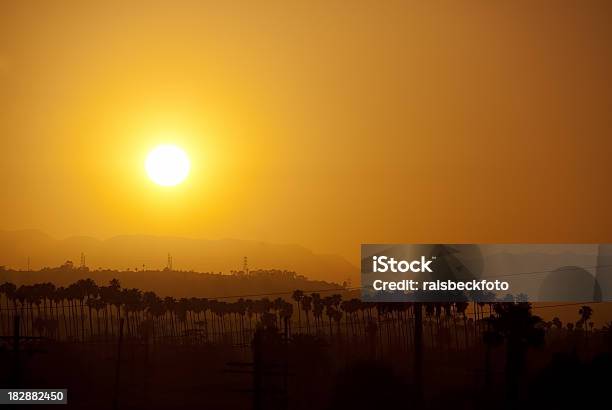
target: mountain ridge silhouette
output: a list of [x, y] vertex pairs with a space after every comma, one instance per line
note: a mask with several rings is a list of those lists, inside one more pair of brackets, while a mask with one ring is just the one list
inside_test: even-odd
[[310, 279], [330, 281], [341, 283], [349, 278], [355, 281], [360, 270], [341, 256], [332, 254], [318, 254], [302, 246], [293, 244], [279, 244], [252, 240], [230, 239], [202, 239], [168, 236], [140, 235], [118, 235], [103, 240], [87, 236], [71, 236], [64, 239], [57, 239], [39, 230], [28, 230], [0, 230], [0, 264], [15, 269], [27, 269], [29, 257], [31, 269], [59, 266], [68, 260], [73, 261], [75, 265], [79, 265], [81, 251], [85, 256], [86, 265], [93, 269], [100, 267], [112, 269], [141, 269], [143, 264], [148, 269], [162, 269], [166, 267], [168, 254], [172, 254], [174, 270], [191, 270], [203, 272], [226, 273], [243, 270], [243, 258], [247, 256], [250, 269], [276, 269], [294, 271]]

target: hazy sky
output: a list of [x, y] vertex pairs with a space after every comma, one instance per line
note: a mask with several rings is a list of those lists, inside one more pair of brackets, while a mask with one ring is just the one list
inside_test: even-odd
[[[343, 254], [357, 265], [360, 242], [557, 242], [612, 241], [611, 203], [612, 147], [612, 3], [605, 1], [494, 2], [417, 2], [368, 1], [241, 2], [165, 1], [122, 2], [0, 1], [0, 176], [1, 180], [0, 229], [38, 228], [56, 236], [89, 235], [103, 238], [117, 234], [138, 233], [214, 238], [228, 237], [301, 244], [317, 251]], [[148, 180], [142, 166], [147, 151], [162, 141], [183, 146], [193, 162], [190, 178], [176, 188], [160, 188]]]

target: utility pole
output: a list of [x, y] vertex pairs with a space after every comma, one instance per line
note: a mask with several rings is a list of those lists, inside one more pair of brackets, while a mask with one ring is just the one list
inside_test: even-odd
[[13, 335], [0, 336], [0, 341], [5, 341], [7, 345], [12, 343], [12, 352], [10, 349], [8, 353], [13, 353], [14, 357], [13, 356], [12, 364], [9, 375], [9, 386], [19, 388], [21, 387], [22, 365], [20, 360], [23, 353], [26, 353], [28, 356], [34, 353], [45, 353], [46, 351], [36, 347], [32, 348], [28, 342], [40, 341], [46, 338], [42, 337], [26, 336], [21, 335], [22, 320], [19, 314], [15, 314], [13, 318]]
[[416, 389], [416, 395], [415, 400], [418, 405], [422, 404], [423, 396], [423, 336], [422, 309], [422, 302], [418, 302], [413, 305], [415, 319], [414, 330], [414, 381]]
[[117, 348], [117, 357], [115, 367], [115, 379], [113, 397], [113, 409], [116, 410], [119, 408], [119, 400], [120, 378], [120, 372], [121, 358], [123, 338], [124, 322], [124, 318], [120, 318], [119, 327], [119, 334]]
[[13, 347], [14, 354], [15, 354], [13, 366], [13, 371], [12, 375], [13, 379], [12, 381], [15, 387], [20, 387], [20, 379], [21, 367], [19, 353], [20, 355], [20, 348], [19, 346], [21, 338], [20, 335], [20, 317], [17, 313], [14, 317]]

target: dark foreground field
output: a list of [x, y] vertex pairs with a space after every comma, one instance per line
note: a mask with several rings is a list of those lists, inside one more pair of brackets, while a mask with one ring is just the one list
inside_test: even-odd
[[503, 345], [491, 348], [482, 343], [461, 351], [450, 347], [427, 348], [423, 353], [423, 368], [420, 380], [416, 380], [414, 352], [394, 342], [380, 350], [346, 340], [326, 340], [304, 335], [295, 335], [286, 343], [281, 334], [268, 330], [259, 332], [252, 346], [225, 346], [217, 344], [163, 343], [150, 344], [139, 340], [103, 343], [29, 341], [22, 345], [19, 355], [5, 345], [0, 354], [0, 385], [9, 387], [68, 388], [69, 408], [92, 409], [249, 409], [366, 409], [399, 406], [403, 408], [542, 408], [583, 406], [608, 396], [605, 389], [612, 373], [612, 359], [599, 338], [593, 338], [587, 347], [582, 341], [566, 339], [551, 340], [545, 347], [528, 350], [519, 383], [519, 399], [515, 402], [508, 402], [507, 350]]

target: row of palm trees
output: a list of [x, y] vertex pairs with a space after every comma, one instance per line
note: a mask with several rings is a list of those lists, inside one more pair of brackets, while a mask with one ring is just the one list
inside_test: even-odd
[[[289, 334], [309, 334], [333, 340], [360, 340], [364, 342], [409, 350], [413, 349], [416, 336], [421, 337], [423, 346], [460, 350], [483, 342], [482, 334], [491, 327], [484, 319], [496, 315], [494, 303], [475, 303], [472, 312], [468, 312], [469, 302], [445, 303], [427, 303], [422, 306], [410, 303], [367, 303], [355, 298], [344, 300], [340, 294], [324, 296], [316, 292], [308, 294], [299, 290], [294, 291], [290, 300], [262, 298], [255, 300], [241, 298], [233, 301], [199, 298], [158, 297], [154, 292], [146, 292], [133, 288], [122, 288], [118, 279], [113, 279], [105, 286], [98, 286], [92, 279], [82, 279], [66, 287], [57, 287], [51, 283], [16, 286], [11, 283], [0, 284], [0, 334], [13, 335], [14, 317], [19, 314], [21, 334], [76, 341], [95, 341], [112, 340], [118, 335], [122, 318], [124, 336], [168, 343], [224, 343], [248, 345], [258, 324], [277, 328]], [[579, 312], [581, 317], [576, 327], [592, 328], [592, 309], [585, 305]], [[559, 319], [537, 325], [546, 329], [561, 327]]]
[[[22, 319], [20, 333], [71, 340], [112, 339], [118, 332], [121, 317], [125, 322], [126, 336], [152, 337], [164, 339], [190, 337], [199, 341], [214, 342], [248, 343], [257, 323], [285, 328], [290, 332], [353, 338], [368, 337], [375, 331], [389, 342], [404, 338], [412, 333], [410, 304], [384, 303], [365, 303], [358, 299], [343, 300], [340, 294], [325, 296], [315, 292], [308, 295], [298, 289], [292, 294], [293, 304], [281, 298], [241, 299], [232, 302], [199, 298], [161, 298], [152, 292], [121, 288], [119, 281], [113, 278], [107, 286], [98, 286], [92, 279], [82, 279], [66, 287], [56, 287], [50, 283], [16, 286], [11, 283], [0, 284], [0, 328], [4, 334], [12, 334], [12, 317], [18, 314]], [[443, 335], [451, 317], [457, 334], [458, 316], [466, 328], [475, 321], [466, 317], [467, 303], [448, 304], [428, 304], [425, 311], [430, 326], [431, 344], [435, 344], [434, 332], [437, 336]], [[463, 344], [467, 347], [468, 337], [466, 332]], [[294, 306], [297, 307], [297, 324], [294, 315]]]
[[[123, 288], [115, 278], [105, 286], [97, 286], [92, 279], [82, 279], [66, 287], [57, 287], [50, 283], [16, 286], [11, 283], [0, 284], [0, 334], [14, 335], [13, 323], [19, 323], [20, 333], [82, 343], [115, 340], [120, 332], [127, 338], [147, 343], [249, 345], [257, 329], [266, 329], [284, 333], [289, 339], [298, 340], [304, 335], [316, 336], [345, 350], [365, 346], [373, 357], [388, 352], [404, 351], [413, 355], [411, 366], [414, 372], [415, 402], [422, 400], [423, 384], [423, 352], [427, 347], [436, 353], [471, 349], [472, 354], [484, 353], [484, 380], [489, 388], [493, 378], [492, 353], [495, 346], [505, 344], [507, 399], [509, 403], [518, 403], [520, 383], [526, 365], [527, 349], [545, 344], [550, 336], [584, 335], [585, 340], [593, 329], [592, 319], [593, 311], [589, 306], [579, 307], [579, 321], [565, 325], [557, 318], [547, 323], [532, 313], [532, 306], [526, 302], [474, 303], [470, 311], [468, 302], [442, 303], [367, 303], [357, 299], [343, 299], [340, 294], [324, 296], [316, 292], [308, 294], [299, 290], [294, 291], [289, 300], [263, 298], [255, 300], [241, 298], [233, 301], [213, 299], [160, 297], [152, 292]], [[612, 324], [605, 329], [612, 335]]]

